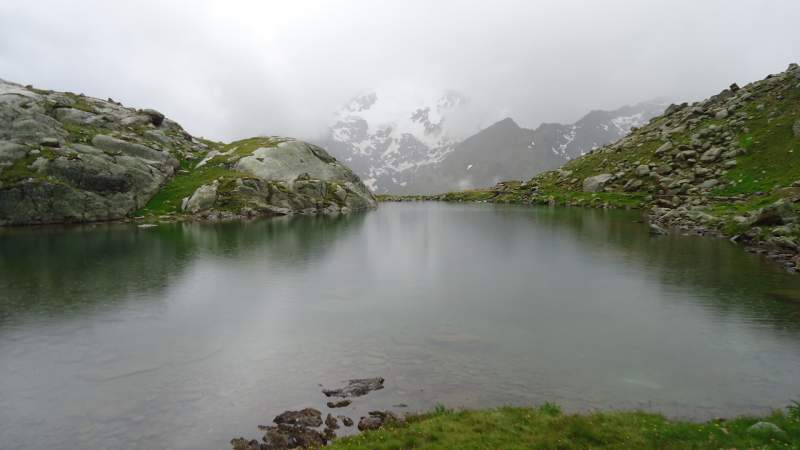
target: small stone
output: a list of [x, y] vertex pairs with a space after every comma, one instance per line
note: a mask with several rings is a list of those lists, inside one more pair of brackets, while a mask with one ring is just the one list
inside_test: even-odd
[[714, 179], [710, 179], [705, 181], [699, 185], [700, 188], [706, 190], [710, 189], [716, 186], [719, 182], [718, 180]]
[[336, 418], [330, 414], [328, 414], [324, 422], [327, 427], [333, 430], [338, 429], [339, 427], [338, 422]]
[[48, 147], [57, 148], [61, 146], [61, 144], [58, 138], [50, 137], [45, 137], [47, 138], [42, 138], [39, 143], [43, 146]]
[[727, 109], [721, 109], [715, 113], [715, 119], [720, 120], [724, 119], [728, 117], [729, 113]]
[[661, 155], [667, 152], [672, 149], [673, 146], [671, 142], [667, 142], [663, 144], [660, 147], [654, 151], [656, 155]]
[[350, 406], [351, 402], [352, 401], [344, 399], [346, 400], [342, 400], [333, 402], [327, 402], [327, 404], [326, 404], [328, 408], [340, 408]]
[[748, 433], [760, 433], [781, 434], [785, 432], [776, 425], [770, 422], [761, 421], [751, 426], [747, 429]]
[[792, 128], [794, 137], [799, 138], [800, 138], [800, 120], [796, 120], [798, 121], [795, 121]]
[[713, 147], [702, 154], [700, 158], [700, 162], [712, 162], [718, 159], [722, 152], [722, 148], [718, 147]]
[[354, 425], [354, 421], [350, 418], [346, 416], [340, 415], [339, 414], [338, 419], [341, 421], [343, 425], [347, 427], [351, 427]]

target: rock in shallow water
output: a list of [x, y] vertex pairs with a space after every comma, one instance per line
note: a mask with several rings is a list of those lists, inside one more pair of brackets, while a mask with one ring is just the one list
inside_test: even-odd
[[327, 402], [327, 404], [326, 404], [328, 408], [340, 408], [349, 406], [352, 402], [349, 400], [342, 400], [338, 401], [332, 402]]
[[339, 414], [338, 419], [341, 421], [343, 425], [347, 427], [351, 427], [354, 425], [354, 421], [350, 418], [346, 416], [340, 415]]
[[380, 377], [375, 378], [357, 379], [352, 379], [348, 381], [346, 386], [338, 389], [323, 389], [323, 393], [328, 397], [340, 397], [344, 398], [349, 397], [357, 397], [365, 395], [375, 390], [383, 389], [384, 378]]

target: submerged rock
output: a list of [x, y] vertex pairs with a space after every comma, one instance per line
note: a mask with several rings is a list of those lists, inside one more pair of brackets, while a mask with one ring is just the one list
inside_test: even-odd
[[340, 401], [331, 402], [327, 402], [327, 404], [326, 404], [328, 408], [338, 408], [350, 406], [351, 402], [350, 400], [338, 400]]
[[344, 398], [349, 397], [357, 397], [365, 395], [375, 390], [383, 389], [384, 378], [380, 377], [375, 378], [357, 379], [352, 379], [348, 381], [346, 386], [338, 389], [323, 389], [323, 393], [328, 397], [340, 397]]

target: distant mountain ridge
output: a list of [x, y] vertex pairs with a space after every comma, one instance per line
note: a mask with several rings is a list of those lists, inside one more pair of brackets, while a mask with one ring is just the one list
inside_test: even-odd
[[363, 174], [365, 183], [374, 191], [381, 192], [396, 185], [402, 185], [403, 173], [427, 165], [438, 163], [453, 149], [458, 140], [446, 126], [446, 116], [467, 104], [467, 99], [456, 92], [448, 91], [428, 98], [420, 103], [397, 112], [395, 103], [399, 103], [402, 99], [371, 92], [357, 96], [335, 113], [335, 117], [327, 136], [318, 143], [339, 159], [347, 163], [356, 173]]
[[374, 92], [358, 96], [338, 111], [326, 137], [318, 143], [353, 169], [374, 192], [381, 194], [422, 194], [488, 186], [507, 179], [524, 179], [561, 166], [566, 162], [625, 136], [631, 129], [642, 125], [665, 109], [667, 103], [657, 100], [622, 107], [612, 111], [594, 110], [572, 124], [544, 123], [534, 130], [521, 127], [511, 118], [505, 118], [462, 140], [449, 126], [448, 117], [459, 113], [468, 102], [467, 98], [451, 90], [403, 112], [399, 111], [395, 116], [377, 113], [383, 107], [380, 96]]

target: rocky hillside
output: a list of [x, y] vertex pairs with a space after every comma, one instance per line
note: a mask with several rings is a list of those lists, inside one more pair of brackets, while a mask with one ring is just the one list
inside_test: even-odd
[[317, 146], [282, 138], [256, 138], [225, 144], [197, 139], [157, 111], [127, 108], [111, 99], [103, 100], [70, 93], [41, 90], [0, 80], [0, 225], [63, 223], [115, 220], [135, 216], [142, 218], [197, 217], [216, 218], [299, 213], [335, 213], [372, 207], [376, 204], [370, 192], [351, 171]]
[[602, 147], [568, 163], [560, 170], [544, 173], [526, 182], [504, 183], [488, 190], [447, 194], [436, 198], [448, 200], [481, 200], [526, 203], [532, 202], [586, 206], [643, 208], [648, 210], [653, 231], [657, 233], [678, 230], [725, 236], [747, 245], [755, 251], [764, 252], [793, 270], [800, 269], [800, 103], [800, 68], [793, 63], [786, 71], [740, 87], [735, 84], [706, 100], [692, 104], [671, 105], [663, 115], [656, 117], [616, 143]]

